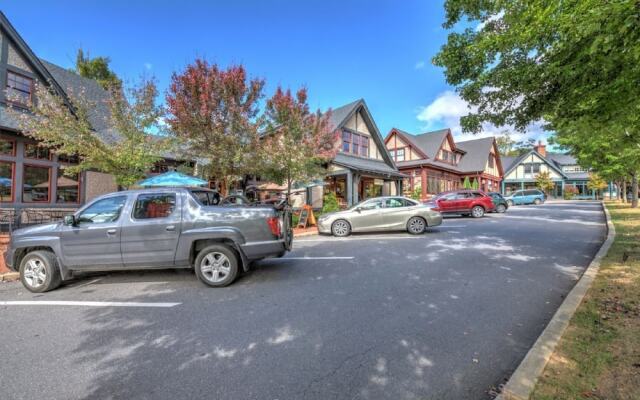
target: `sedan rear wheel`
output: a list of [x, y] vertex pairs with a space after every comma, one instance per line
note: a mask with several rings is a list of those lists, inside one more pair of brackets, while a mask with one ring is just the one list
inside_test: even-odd
[[341, 237], [345, 237], [349, 235], [351, 231], [351, 227], [349, 223], [345, 220], [338, 220], [334, 222], [333, 223], [331, 227], [331, 231], [334, 236]]
[[420, 234], [424, 232], [427, 226], [427, 225], [424, 219], [420, 217], [411, 217], [407, 223], [407, 231], [411, 234]]
[[506, 212], [506, 206], [503, 204], [498, 204], [500, 205], [496, 206], [496, 212], [498, 213], [502, 213]]
[[543, 202], [538, 198], [537, 197], [534, 201], [535, 206], [536, 205], [539, 205]]
[[483, 207], [479, 206], [474, 206], [471, 211], [471, 213], [472, 217], [476, 218], [480, 218], [484, 216], [485, 211]]
[[239, 267], [238, 258], [233, 250], [224, 245], [211, 245], [200, 251], [195, 261], [195, 268], [197, 277], [205, 284], [214, 287], [222, 287], [230, 284], [238, 277]]

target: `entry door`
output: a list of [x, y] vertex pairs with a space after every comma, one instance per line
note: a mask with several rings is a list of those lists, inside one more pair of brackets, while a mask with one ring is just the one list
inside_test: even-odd
[[119, 268], [123, 266], [120, 246], [121, 234], [121, 214], [127, 199], [126, 195], [108, 197], [96, 201], [80, 211], [76, 218], [78, 222], [77, 226], [63, 226], [61, 233], [61, 241], [63, 262], [69, 267], [86, 269], [97, 268]]
[[352, 230], [356, 231], [359, 230], [372, 230], [379, 229], [383, 224], [382, 212], [383, 204], [383, 200], [379, 199], [372, 199], [361, 204], [358, 209], [354, 210], [351, 219]]
[[121, 249], [125, 267], [169, 267], [174, 266], [175, 254], [180, 233], [181, 223], [181, 198], [174, 192], [150, 192], [137, 195], [131, 214], [126, 217], [126, 221], [123, 225]]

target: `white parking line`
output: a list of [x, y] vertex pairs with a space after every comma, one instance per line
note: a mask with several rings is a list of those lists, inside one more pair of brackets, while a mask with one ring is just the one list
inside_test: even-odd
[[343, 241], [368, 240], [391, 240], [414, 239], [424, 239], [424, 237], [418, 236], [401, 236], [385, 237], [381, 236], [377, 237], [354, 237], [352, 236], [347, 238], [331, 238], [331, 237], [319, 239], [305, 239], [295, 240], [294, 243], [315, 242], [320, 242]]
[[53, 306], [75, 306], [98, 307], [140, 307], [163, 308], [170, 308], [182, 304], [182, 303], [168, 303], [159, 302], [155, 303], [147, 302], [109, 302], [87, 301], [0, 301], [0, 306], [5, 305], [27, 306], [31, 305], [44, 306], [42, 305]]
[[281, 258], [278, 260], [350, 260], [355, 258], [353, 257], [344, 257], [337, 256], [333, 257], [287, 257]]

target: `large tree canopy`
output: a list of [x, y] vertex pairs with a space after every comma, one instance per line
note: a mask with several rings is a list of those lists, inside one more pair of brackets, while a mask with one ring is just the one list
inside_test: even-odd
[[107, 57], [97, 57], [91, 58], [88, 52], [86, 54], [82, 49], [78, 49], [76, 57], [76, 72], [85, 78], [94, 79], [105, 89], [113, 89], [122, 87], [122, 82], [113, 71], [108, 67], [111, 60]]
[[446, 11], [445, 28], [455, 28], [460, 23], [480, 24], [450, 33], [448, 41], [434, 59], [435, 64], [444, 67], [447, 81], [458, 88], [463, 99], [478, 107], [477, 111], [460, 120], [466, 131], [478, 131], [484, 121], [499, 125], [510, 124], [523, 131], [528, 124], [544, 118], [554, 130], [556, 124], [583, 118], [621, 121], [638, 135], [640, 64], [640, 7], [637, 0], [567, 0], [559, 1], [533, 0], [524, 2], [507, 0], [448, 0], [445, 5]]

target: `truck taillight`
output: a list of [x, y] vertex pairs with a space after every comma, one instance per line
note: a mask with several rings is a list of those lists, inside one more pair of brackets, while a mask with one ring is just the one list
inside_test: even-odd
[[281, 225], [280, 221], [278, 217], [268, 217], [267, 220], [267, 224], [268, 224], [271, 231], [276, 237], [280, 237], [281, 233]]

